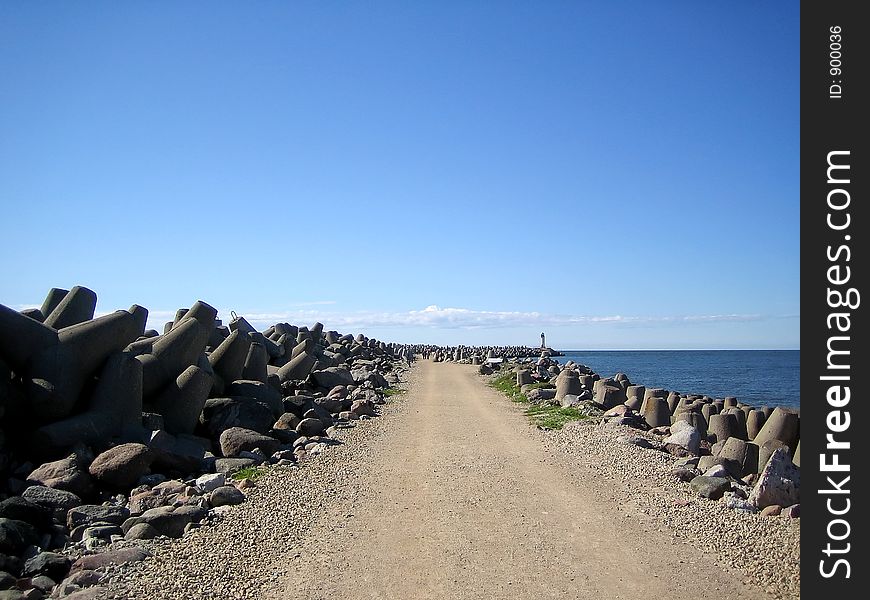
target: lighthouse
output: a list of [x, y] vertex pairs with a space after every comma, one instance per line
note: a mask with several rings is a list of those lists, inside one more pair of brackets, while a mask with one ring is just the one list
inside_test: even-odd
[[545, 339], [545, 335], [542, 331], [541, 336], [541, 349], [546, 348]]

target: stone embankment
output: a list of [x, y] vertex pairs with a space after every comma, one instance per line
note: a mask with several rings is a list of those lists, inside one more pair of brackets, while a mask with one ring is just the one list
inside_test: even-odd
[[425, 359], [431, 359], [436, 362], [452, 361], [457, 362], [469, 362], [476, 365], [499, 360], [519, 359], [544, 355], [548, 357], [555, 356], [563, 356], [562, 352], [549, 348], [518, 346], [454, 346], [410, 345], [411, 351], [420, 355]]
[[147, 557], [147, 540], [179, 537], [213, 520], [222, 507], [240, 504], [264, 465], [293, 465], [330, 447], [337, 429], [376, 415], [385, 398], [384, 390], [396, 383], [413, 356], [409, 348], [327, 330], [319, 322], [310, 327], [278, 323], [261, 332], [240, 316], [223, 326], [214, 308], [201, 301], [179, 311], [162, 333], [145, 329], [148, 311], [139, 305], [95, 318], [96, 294], [85, 287], [50, 290], [41, 308], [18, 312], [0, 304], [0, 600], [19, 598], [98, 598], [105, 592], [99, 585], [108, 568]]

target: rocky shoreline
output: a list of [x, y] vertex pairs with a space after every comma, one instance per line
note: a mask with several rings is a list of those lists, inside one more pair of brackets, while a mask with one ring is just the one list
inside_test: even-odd
[[214, 308], [201, 301], [179, 312], [163, 331], [145, 330], [148, 311], [139, 305], [95, 318], [96, 293], [82, 286], [69, 290], [51, 289], [41, 308], [18, 312], [0, 304], [0, 600], [23, 598], [103, 598], [106, 591], [100, 584], [113, 566], [143, 561], [151, 539], [179, 538], [216, 520], [227, 507], [242, 504], [266, 465], [289, 469], [335, 444], [340, 429], [374, 416], [414, 356], [407, 347], [326, 330], [319, 322], [310, 327], [278, 323], [261, 332], [237, 315], [224, 327]]

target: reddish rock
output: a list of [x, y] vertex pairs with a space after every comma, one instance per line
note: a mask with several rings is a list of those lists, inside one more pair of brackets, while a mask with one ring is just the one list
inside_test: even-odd
[[106, 486], [114, 488], [131, 488], [144, 475], [148, 473], [153, 459], [153, 454], [147, 446], [137, 443], [126, 443], [114, 447], [102, 453], [95, 458], [89, 469], [89, 473], [100, 483]]

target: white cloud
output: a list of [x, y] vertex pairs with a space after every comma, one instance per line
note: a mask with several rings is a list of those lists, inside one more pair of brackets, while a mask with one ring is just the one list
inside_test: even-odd
[[[609, 324], [629, 326], [643, 326], [761, 321], [770, 319], [799, 318], [799, 315], [731, 314], [660, 316], [580, 315], [536, 312], [508, 311], [489, 311], [431, 305], [422, 309], [399, 312], [362, 311], [352, 312], [339, 312], [307, 307], [327, 306], [337, 304], [331, 300], [323, 300], [290, 304], [291, 310], [277, 311], [235, 311], [253, 325], [264, 328], [277, 322], [287, 322], [299, 325], [310, 325], [317, 321], [324, 323], [327, 328], [343, 331], [386, 327], [405, 328], [464, 329], [486, 329]], [[149, 312], [148, 327], [162, 331], [164, 322], [174, 319], [175, 310], [154, 310]], [[219, 316], [226, 325], [231, 319], [231, 310], [219, 309]], [[35, 306], [31, 304], [14, 306], [19, 310]]]
[[643, 325], [690, 323], [734, 322], [760, 321], [769, 318], [762, 315], [748, 314], [693, 315], [675, 316], [569, 315], [551, 313], [511, 311], [488, 311], [430, 305], [422, 309], [399, 312], [364, 311], [344, 313], [315, 310], [300, 310], [238, 313], [253, 324], [266, 326], [278, 322], [288, 322], [298, 324], [307, 324], [319, 321], [325, 324], [327, 328], [340, 330], [385, 327], [403, 328], [408, 327], [444, 329], [483, 329], [608, 324]]

